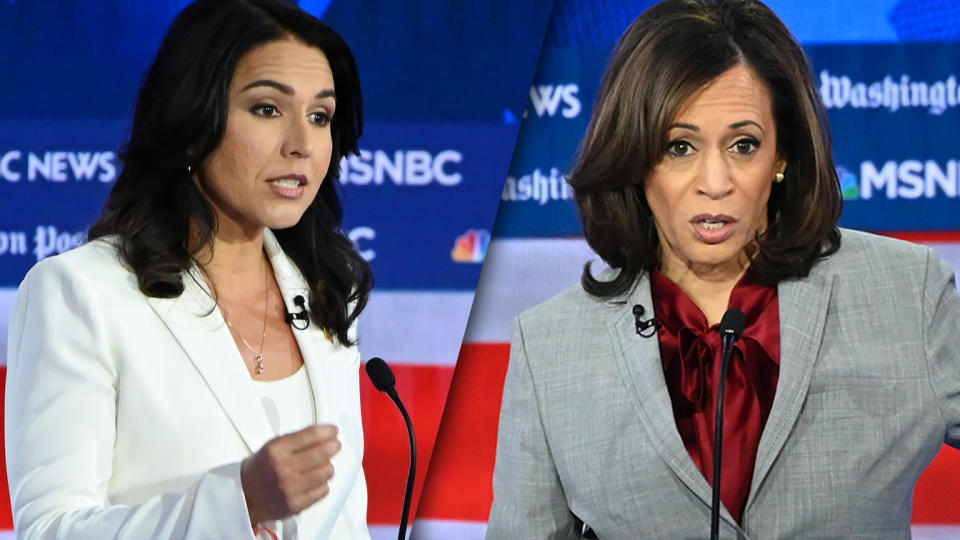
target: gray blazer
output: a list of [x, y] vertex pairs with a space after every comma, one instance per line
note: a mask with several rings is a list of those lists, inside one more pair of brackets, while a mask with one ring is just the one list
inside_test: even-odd
[[[817, 263], [808, 277], [779, 283], [781, 369], [773, 407], [760, 440], [749, 497], [740, 527], [723, 508], [721, 538], [756, 539], [819, 538], [909, 538], [914, 484], [945, 442], [960, 448], [960, 300], [951, 269], [928, 248], [845, 229], [839, 252]], [[493, 503], [487, 539], [578, 539], [582, 520], [602, 539], [703, 539], [709, 536], [711, 488], [690, 458], [678, 433], [662, 371], [658, 340], [636, 335], [632, 305], [652, 306], [649, 281], [644, 275], [630, 293], [608, 300], [593, 298], [577, 286], [521, 314], [516, 321], [500, 421]]]

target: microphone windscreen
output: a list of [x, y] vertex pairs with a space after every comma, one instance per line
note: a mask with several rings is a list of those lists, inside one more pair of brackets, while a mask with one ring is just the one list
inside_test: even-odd
[[719, 330], [722, 335], [732, 335], [735, 341], [739, 340], [743, 333], [745, 326], [745, 317], [743, 313], [739, 308], [734, 307], [728, 309], [724, 314], [720, 323]]
[[377, 390], [384, 392], [395, 385], [396, 381], [395, 377], [391, 370], [385, 361], [378, 357], [373, 357], [366, 363], [365, 368], [369, 378]]

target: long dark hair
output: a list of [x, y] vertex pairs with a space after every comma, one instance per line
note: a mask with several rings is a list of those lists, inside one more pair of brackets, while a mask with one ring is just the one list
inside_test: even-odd
[[769, 284], [786, 278], [806, 276], [817, 260], [838, 250], [841, 239], [837, 224], [843, 204], [831, 149], [828, 121], [807, 58], [785, 25], [770, 9], [757, 0], [667, 0], [650, 8], [634, 21], [619, 41], [605, 74], [589, 126], [569, 181], [574, 191], [587, 242], [606, 263], [620, 272], [611, 282], [595, 279], [586, 265], [580, 281], [589, 293], [607, 298], [628, 291], [640, 273], [659, 265], [659, 242], [654, 219], [644, 195], [645, 180], [663, 156], [668, 142], [668, 127], [681, 104], [696, 91], [737, 64], [750, 67], [770, 89], [778, 136], [777, 151], [787, 162], [784, 181], [773, 185], [768, 205], [768, 230], [757, 238], [756, 252], [752, 254], [751, 273]]
[[129, 140], [121, 155], [123, 168], [109, 196], [103, 215], [89, 231], [90, 240], [114, 234], [122, 260], [136, 274], [140, 290], [149, 297], [177, 297], [184, 291], [183, 272], [191, 266], [194, 256], [212, 243], [218, 224], [212, 207], [193, 181], [187, 167], [197, 168], [220, 143], [226, 126], [230, 83], [239, 60], [254, 47], [288, 37], [322, 50], [331, 67], [338, 101], [331, 124], [333, 149], [328, 171], [317, 196], [296, 226], [274, 232], [282, 248], [297, 266], [311, 289], [309, 303], [314, 321], [348, 346], [348, 329], [365, 306], [374, 281], [368, 264], [354, 249], [351, 241], [340, 230], [343, 213], [336, 189], [341, 157], [358, 151], [357, 141], [362, 131], [362, 103], [358, 73], [352, 53], [338, 33], [287, 0], [199, 0], [186, 7], [173, 23], [144, 81], [138, 97]]

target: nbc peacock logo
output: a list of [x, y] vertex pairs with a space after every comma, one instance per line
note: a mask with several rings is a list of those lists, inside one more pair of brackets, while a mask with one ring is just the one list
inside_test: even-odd
[[860, 198], [860, 183], [857, 175], [842, 165], [837, 167], [837, 171], [842, 193], [842, 198], [845, 200], [855, 200]]
[[451, 255], [453, 261], [459, 263], [482, 263], [488, 248], [490, 237], [490, 233], [482, 229], [470, 229], [465, 233], [457, 237]]

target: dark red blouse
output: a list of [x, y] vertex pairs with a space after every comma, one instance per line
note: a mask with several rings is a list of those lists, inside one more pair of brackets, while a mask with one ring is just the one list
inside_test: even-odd
[[[721, 501], [739, 523], [749, 493], [759, 440], [773, 402], [779, 374], [780, 348], [778, 300], [776, 288], [751, 281], [748, 272], [732, 290], [729, 306], [739, 308], [745, 313], [746, 325], [742, 339], [736, 343], [728, 368], [724, 410]], [[663, 368], [679, 433], [691, 458], [711, 485], [713, 477], [713, 453], [716, 399], [721, 359], [721, 339], [717, 325], [708, 327], [706, 317], [699, 308], [675, 283], [655, 269], [652, 275], [652, 290], [655, 313], [662, 323], [659, 340]]]

